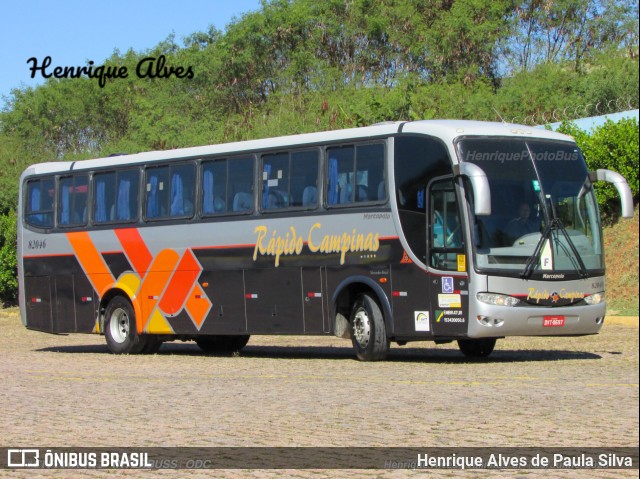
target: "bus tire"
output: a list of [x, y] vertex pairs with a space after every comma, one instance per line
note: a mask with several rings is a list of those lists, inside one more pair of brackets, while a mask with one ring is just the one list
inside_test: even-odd
[[250, 338], [250, 335], [207, 335], [195, 339], [196, 343], [202, 351], [208, 354], [219, 355], [232, 355], [237, 353], [246, 346]]
[[378, 304], [371, 295], [365, 293], [358, 296], [353, 306], [350, 318], [350, 329], [353, 347], [359, 360], [364, 361], [375, 361], [384, 360], [388, 354], [390, 342], [386, 335], [386, 331], [383, 314]]
[[141, 352], [147, 344], [147, 335], [141, 337], [137, 332], [135, 313], [131, 304], [128, 300], [121, 296], [115, 296], [108, 304], [105, 313], [104, 332], [107, 345], [110, 351], [115, 354], [136, 354]]
[[493, 351], [496, 343], [496, 338], [484, 338], [480, 339], [474, 339], [458, 340], [458, 346], [463, 355], [469, 358], [475, 358], [475, 359], [488, 357]]

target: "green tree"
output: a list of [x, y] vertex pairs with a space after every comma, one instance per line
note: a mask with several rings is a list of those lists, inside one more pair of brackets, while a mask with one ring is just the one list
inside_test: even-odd
[[[581, 130], [572, 123], [564, 123], [558, 130], [574, 137], [584, 156], [589, 170], [608, 169], [619, 173], [627, 180], [637, 205], [639, 193], [639, 127], [636, 118], [629, 118], [615, 123], [609, 120], [603, 125], [594, 129], [591, 133]], [[596, 183], [596, 195], [601, 211], [607, 222], [612, 222], [619, 216], [620, 208], [620, 200], [616, 189], [612, 185]]]
[[506, 44], [508, 64], [516, 71], [526, 70], [543, 63], [570, 61], [576, 70], [580, 70], [587, 61], [600, 51], [608, 48], [623, 49], [633, 56], [637, 56], [638, 42], [638, 3], [628, 0], [525, 0], [517, 3], [511, 17], [513, 24], [513, 33]]
[[0, 303], [5, 304], [15, 304], [17, 300], [17, 291], [18, 287], [17, 278], [17, 263], [16, 252], [17, 248], [16, 221], [16, 215], [14, 210], [6, 214], [0, 215]]

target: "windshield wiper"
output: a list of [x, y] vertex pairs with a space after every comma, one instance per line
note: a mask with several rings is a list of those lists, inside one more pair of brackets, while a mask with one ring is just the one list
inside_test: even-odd
[[[588, 275], [586, 266], [583, 261], [574, 243], [571, 239], [565, 227], [560, 219], [556, 218], [559, 231], [562, 233], [573, 255], [575, 259], [578, 264], [576, 268], [581, 278], [586, 278]], [[576, 266], [574, 262], [574, 267]]]
[[548, 222], [543, 232], [541, 237], [536, 245], [533, 253], [528, 259], [524, 269], [521, 274], [521, 278], [526, 279], [530, 277], [532, 273], [536, 263], [539, 261], [542, 250], [546, 241], [550, 238], [552, 230], [557, 218], [555, 218]]
[[[586, 267], [581, 257], [562, 222], [559, 218], [554, 216], [554, 217], [547, 225], [544, 230], [540, 239], [537, 244], [533, 254], [528, 259], [520, 278], [528, 279], [531, 275], [540, 258], [542, 251], [547, 240], [550, 240], [554, 230], [561, 232], [565, 239], [577, 263], [577, 267], [574, 261], [572, 261], [577, 270], [582, 278], [584, 278], [588, 275]], [[559, 245], [560, 244], [559, 239], [555, 238]]]

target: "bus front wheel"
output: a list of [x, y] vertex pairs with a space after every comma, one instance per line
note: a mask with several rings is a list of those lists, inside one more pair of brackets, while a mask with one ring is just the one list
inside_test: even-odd
[[136, 354], [142, 352], [147, 344], [146, 336], [141, 337], [137, 332], [135, 313], [130, 302], [121, 296], [115, 296], [108, 304], [105, 313], [104, 332], [108, 348], [113, 354]]
[[484, 338], [480, 339], [474, 339], [458, 340], [458, 346], [463, 355], [469, 358], [486, 358], [492, 353], [496, 343], [496, 338]]
[[359, 295], [353, 306], [350, 320], [350, 324], [352, 343], [357, 355], [358, 359], [364, 361], [376, 361], [385, 359], [389, 350], [389, 339], [387, 338], [383, 314], [378, 304], [373, 297], [366, 293]]

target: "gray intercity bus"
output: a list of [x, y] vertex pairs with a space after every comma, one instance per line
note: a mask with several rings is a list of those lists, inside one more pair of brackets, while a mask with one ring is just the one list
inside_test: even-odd
[[592, 184], [599, 179], [614, 183], [621, 195], [623, 217], [632, 216], [632, 197], [625, 179], [608, 169], [589, 172], [574, 139], [554, 132], [518, 125], [464, 121], [388, 122], [368, 127], [200, 147], [126, 155], [76, 162], [33, 164], [21, 175], [18, 234], [20, 310], [26, 328], [53, 333], [101, 333], [113, 353], [153, 353], [167, 340], [193, 340], [206, 352], [229, 353], [243, 348], [251, 335], [334, 335], [351, 339], [359, 360], [385, 359], [392, 341], [402, 345], [412, 341], [457, 342], [464, 355], [483, 358], [492, 352], [497, 338], [509, 336], [559, 336], [596, 334], [605, 318], [605, 270], [600, 219]]

